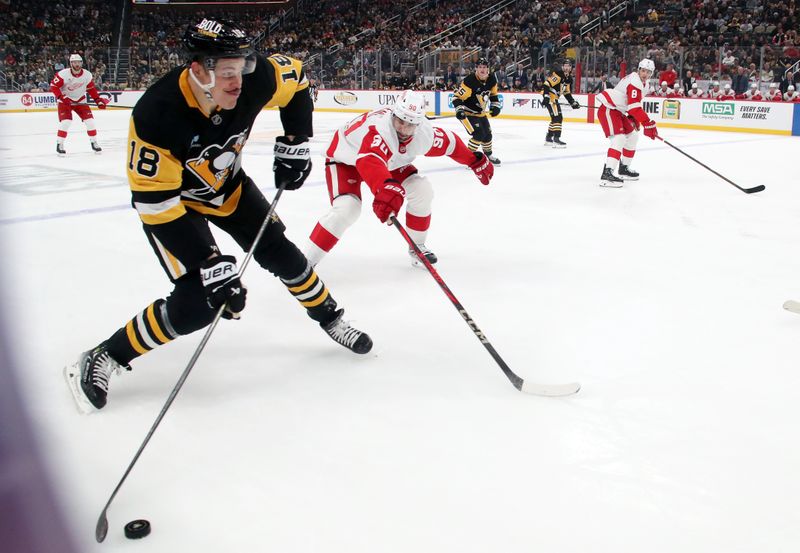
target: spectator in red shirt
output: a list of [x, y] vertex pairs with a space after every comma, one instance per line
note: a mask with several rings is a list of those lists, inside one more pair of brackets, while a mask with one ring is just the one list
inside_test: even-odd
[[658, 79], [660, 83], [666, 81], [669, 88], [672, 88], [678, 75], [674, 68], [674, 64], [668, 63], [666, 69], [660, 73]]

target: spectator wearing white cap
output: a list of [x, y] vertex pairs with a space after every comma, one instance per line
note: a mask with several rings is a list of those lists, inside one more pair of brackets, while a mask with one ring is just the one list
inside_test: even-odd
[[700, 98], [704, 97], [704, 95], [703, 91], [699, 88], [697, 83], [695, 82], [696, 83], [692, 83], [691, 87], [688, 92], [687, 96], [690, 98]]
[[787, 88], [787, 92], [783, 96], [783, 100], [786, 102], [800, 103], [800, 93], [797, 92], [794, 85], [790, 85]]
[[653, 94], [653, 96], [663, 97], [667, 97], [671, 90], [667, 82], [665, 81], [661, 81], [660, 86]]
[[679, 81], [676, 81], [673, 86], [671, 90], [667, 93], [667, 98], [680, 98], [684, 96], [682, 85]]
[[760, 91], [756, 82], [752, 82], [749, 89], [745, 93], [741, 95], [741, 98], [738, 97], [736, 98], [753, 101], [761, 101], [764, 99]]
[[719, 101], [731, 101], [735, 99], [735, 95], [731, 87], [730, 83], [725, 83], [722, 91], [718, 93], [716, 99]]
[[784, 100], [776, 82], [775, 84], [774, 82], [769, 85], [769, 90], [768, 90], [766, 99], [769, 101], [780, 102]]

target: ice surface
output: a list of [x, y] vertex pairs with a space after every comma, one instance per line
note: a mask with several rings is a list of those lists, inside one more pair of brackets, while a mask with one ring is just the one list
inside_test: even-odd
[[[417, 167], [434, 182], [436, 196], [429, 245], [439, 258], [438, 271], [507, 363], [523, 378], [541, 382], [581, 381], [582, 392], [568, 399], [533, 398], [516, 392], [426, 271], [412, 268], [400, 233], [377, 222], [367, 201], [360, 220], [317, 269], [347, 313], [377, 344], [370, 356], [357, 357], [335, 344], [309, 320], [281, 284], [253, 263], [247, 271], [248, 305], [241, 322], [222, 321], [176, 401], [112, 505], [109, 538], [101, 547], [92, 541], [98, 515], [202, 337], [186, 336], [134, 362], [134, 372], [112, 379], [108, 406], [101, 414], [79, 416], [61, 376], [61, 368], [170, 289], [133, 212], [125, 179], [127, 111], [96, 112], [102, 155], [92, 155], [83, 127], [77, 120], [67, 141], [67, 158], [55, 156], [55, 113], [0, 115], [0, 233], [7, 257], [1, 264], [11, 288], [5, 317], [14, 332], [20, 379], [66, 514], [84, 551], [213, 552], [349, 553], [794, 552], [800, 548], [799, 317], [780, 308], [786, 299], [800, 299], [798, 138], [664, 129], [661, 135], [742, 186], [767, 185], [763, 193], [747, 196], [671, 149], [642, 137], [634, 164], [642, 179], [617, 190], [597, 187], [607, 146], [599, 126], [565, 123], [566, 151], [543, 148], [546, 122], [493, 120], [495, 152], [503, 160], [488, 188], [448, 158], [418, 159]], [[304, 188], [284, 195], [277, 209], [299, 246], [328, 206], [320, 157]], [[276, 112], [263, 113], [245, 150], [245, 168], [269, 197], [273, 196], [271, 146], [280, 126]], [[321, 154], [334, 128], [353, 115], [318, 113], [313, 149]], [[136, 518], [149, 518], [154, 532], [140, 544], [124, 539], [123, 524]], [[217, 232], [222, 250], [244, 258], [229, 238]], [[435, 122], [464, 134], [454, 119]]]

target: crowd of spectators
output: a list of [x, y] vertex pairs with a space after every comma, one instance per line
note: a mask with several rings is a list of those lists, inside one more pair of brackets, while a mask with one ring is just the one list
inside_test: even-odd
[[[500, 9], [495, 2], [479, 0], [297, 0], [291, 18], [284, 12], [250, 8], [210, 8], [206, 11], [134, 8], [131, 15], [130, 48], [113, 76], [106, 73], [115, 2], [84, 0], [76, 7], [67, 7], [65, 0], [29, 0], [23, 10], [8, 0], [0, 0], [0, 15], [12, 23], [0, 31], [0, 70], [28, 90], [44, 89], [55, 70], [63, 66], [70, 52], [81, 52], [101, 87], [144, 89], [166, 71], [184, 62], [179, 40], [186, 24], [200, 16], [225, 17], [238, 22], [259, 39], [259, 48], [266, 53], [281, 52], [305, 60], [308, 74], [325, 88], [399, 88], [452, 89], [471, 70], [478, 57], [488, 58], [503, 91], [539, 91], [549, 68], [557, 57], [578, 55], [583, 77], [578, 89], [592, 90], [615, 84], [626, 66], [645, 56], [654, 60], [662, 74], [654, 80], [653, 93], [665, 80], [670, 91], [678, 81], [683, 94], [689, 95], [692, 83], [705, 94], [715, 81], [741, 98], [755, 87], [765, 95], [772, 82], [783, 95], [796, 84], [797, 74], [784, 75], [786, 68], [799, 59], [797, 0], [640, 0], [636, 6], [611, 19], [608, 9], [620, 2], [599, 0], [517, 0]], [[420, 43], [470, 18], [475, 21], [421, 49]], [[601, 24], [583, 37], [579, 32], [587, 23], [598, 18]]]
[[61, 0], [29, 0], [22, 2], [3, 0], [0, 4], [0, 19], [4, 22], [0, 29], [0, 69], [7, 82], [17, 82], [24, 91], [40, 91], [49, 89], [49, 83], [55, 72], [65, 67], [70, 53], [81, 53], [87, 67], [91, 67], [97, 82], [102, 83], [106, 75], [108, 46], [111, 40], [111, 32], [115, 11], [113, 3], [101, 0], [83, 0], [78, 4]]

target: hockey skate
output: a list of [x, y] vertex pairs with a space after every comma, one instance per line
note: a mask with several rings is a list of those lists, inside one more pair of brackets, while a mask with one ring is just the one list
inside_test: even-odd
[[66, 154], [66, 152], [62, 143], [57, 143], [56, 148], [57, 155], [60, 157], [64, 157]]
[[97, 154], [101, 153], [102, 149], [96, 141], [92, 141], [90, 142], [92, 150]]
[[484, 152], [484, 153], [489, 161], [494, 165], [499, 165], [501, 164], [501, 160], [495, 156], [490, 153], [488, 153]]
[[548, 132], [545, 139], [544, 146], [547, 146], [552, 147], [553, 145], [553, 136], [552, 132]]
[[71, 392], [80, 412], [87, 413], [104, 408], [106, 403], [110, 377], [112, 373], [120, 374], [122, 369], [131, 370], [130, 365], [122, 365], [112, 358], [106, 348], [104, 343], [95, 348], [82, 354], [76, 362], [65, 367], [64, 374]]
[[603, 187], [619, 188], [623, 186], [624, 181], [620, 178], [613, 174], [612, 169], [606, 166], [605, 165], [603, 172], [601, 176], [600, 186]]
[[[437, 256], [429, 249], [423, 244], [417, 244], [418, 248], [430, 264], [435, 264], [438, 260]], [[411, 260], [412, 266], [424, 268], [424, 264], [420, 260], [413, 248], [408, 249]]]
[[628, 180], [635, 181], [639, 179], [639, 173], [630, 169], [628, 165], [620, 164], [618, 171], [618, 175], [624, 180]]
[[553, 142], [552, 147], [555, 148], [566, 148], [567, 144], [565, 142], [561, 141], [560, 136], [556, 136], [553, 138]]
[[337, 315], [335, 319], [326, 325], [320, 325], [327, 334], [336, 342], [342, 345], [357, 354], [367, 354], [372, 348], [373, 343], [370, 337], [365, 333], [356, 329], [343, 319], [344, 309], [339, 309], [336, 313]]

